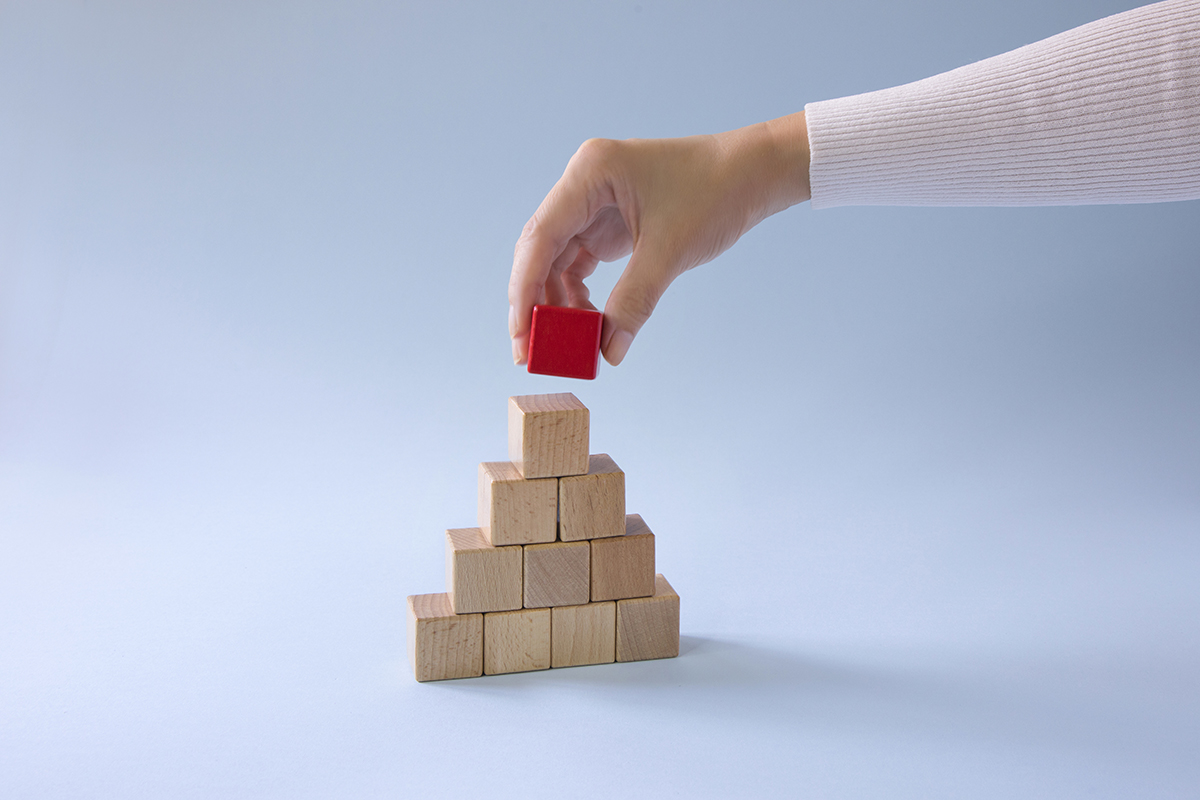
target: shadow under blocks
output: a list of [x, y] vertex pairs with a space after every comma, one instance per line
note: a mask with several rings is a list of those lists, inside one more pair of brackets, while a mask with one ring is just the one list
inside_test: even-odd
[[676, 657], [679, 653], [679, 598], [664, 576], [656, 573], [654, 535], [639, 515], [626, 513], [624, 473], [607, 454], [589, 454], [589, 411], [572, 393], [509, 397], [509, 461], [481, 463], [479, 468], [478, 527], [446, 530], [446, 592], [408, 596], [408, 650], [416, 681], [428, 681], [564, 667]]

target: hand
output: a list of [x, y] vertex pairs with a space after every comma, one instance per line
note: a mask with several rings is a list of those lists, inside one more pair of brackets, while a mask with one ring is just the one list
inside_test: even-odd
[[683, 272], [714, 259], [764, 218], [809, 198], [807, 129], [801, 113], [721, 134], [672, 139], [618, 141], [595, 139], [585, 142], [571, 159], [564, 173], [526, 225], [516, 246], [509, 288], [509, 326], [515, 363], [525, 363], [532, 306], [546, 304], [593, 309], [584, 281], [601, 261], [611, 261], [633, 254], [606, 302], [601, 348], [608, 363], [617, 366], [670, 283]]

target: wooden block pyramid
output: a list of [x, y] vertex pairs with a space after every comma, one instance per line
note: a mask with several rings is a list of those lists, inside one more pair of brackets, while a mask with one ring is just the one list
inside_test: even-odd
[[509, 401], [509, 461], [479, 464], [478, 527], [446, 531], [446, 593], [408, 596], [408, 650], [418, 682], [574, 666], [675, 657], [679, 648], [679, 598], [662, 574], [655, 574], [655, 536], [639, 515], [625, 513], [625, 474], [607, 454], [589, 454], [589, 411], [572, 393], [511, 397]]

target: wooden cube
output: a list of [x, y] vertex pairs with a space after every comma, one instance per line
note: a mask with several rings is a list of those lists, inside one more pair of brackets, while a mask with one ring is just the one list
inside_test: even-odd
[[525, 480], [515, 465], [509, 462], [486, 462], [480, 464], [478, 479], [478, 525], [490, 544], [497, 546], [550, 542], [557, 538], [557, 507], [558, 483], [556, 479]]
[[655, 576], [655, 593], [650, 597], [618, 601], [616, 615], [616, 661], [623, 662], [676, 657], [679, 652], [679, 597], [662, 574]]
[[625, 531], [622, 536], [592, 540], [590, 544], [591, 550], [591, 601], [615, 600], [653, 595], [655, 590], [655, 554], [654, 535], [639, 515], [634, 514], [625, 516]]
[[524, 547], [524, 607], [529, 608], [586, 604], [589, 600], [590, 549], [588, 542], [557, 542], [548, 544], [528, 545]]
[[509, 442], [509, 457], [525, 479], [532, 479], [586, 474], [588, 470], [589, 440], [589, 410], [571, 393], [553, 394], [510, 397], [508, 422]]
[[559, 538], [564, 541], [588, 540], [623, 535], [625, 531], [625, 477], [623, 472], [606, 453], [589, 456], [589, 469], [586, 475], [559, 478]]
[[520, 546], [495, 547], [489, 544], [479, 528], [450, 529], [446, 533], [446, 584], [454, 612], [458, 614], [511, 610], [521, 608], [523, 603], [523, 552]]
[[547, 669], [551, 666], [551, 613], [549, 609], [531, 609], [483, 614], [484, 646], [483, 669], [487, 675]]
[[535, 304], [532, 312], [530, 333], [528, 343], [528, 372], [532, 373], [590, 380], [595, 378], [598, 370], [603, 317], [600, 311]]
[[556, 607], [552, 609], [551, 641], [552, 645], [551, 666], [556, 668], [591, 664], [612, 663], [615, 657], [616, 603], [610, 601], [577, 606]]
[[481, 676], [484, 667], [483, 614], [455, 615], [448, 594], [440, 593], [411, 596], [407, 597], [408, 611], [408, 649], [416, 681], [427, 681]]

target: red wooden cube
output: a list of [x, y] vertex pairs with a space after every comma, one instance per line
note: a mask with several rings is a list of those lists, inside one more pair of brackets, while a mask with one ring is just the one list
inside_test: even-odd
[[533, 307], [532, 322], [528, 350], [528, 372], [532, 373], [590, 380], [597, 376], [603, 315], [598, 311], [543, 305]]

